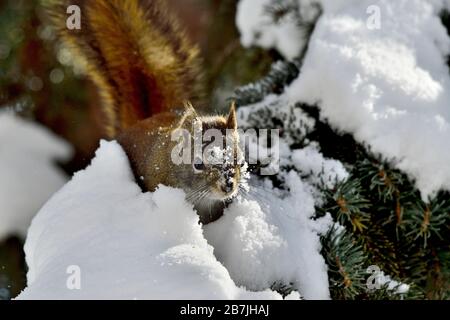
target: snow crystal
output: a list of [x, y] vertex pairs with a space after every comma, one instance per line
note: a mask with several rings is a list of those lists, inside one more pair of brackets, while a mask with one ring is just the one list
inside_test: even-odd
[[66, 181], [64, 173], [55, 165], [54, 160], [66, 160], [73, 154], [70, 146], [39, 125], [22, 119], [8, 111], [1, 111], [0, 116], [0, 240], [10, 235], [25, 236], [32, 218], [53, 193], [63, 186]]
[[405, 294], [409, 291], [410, 287], [409, 285], [393, 280], [389, 275], [385, 275], [384, 271], [379, 271], [375, 273], [375, 278], [374, 276], [376, 288], [380, 288], [384, 286], [386, 286], [387, 290], [392, 292], [395, 294]]

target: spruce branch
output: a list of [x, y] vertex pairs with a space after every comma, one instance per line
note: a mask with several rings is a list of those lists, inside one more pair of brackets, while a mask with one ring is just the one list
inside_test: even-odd
[[361, 292], [365, 290], [365, 272], [364, 265], [366, 257], [362, 247], [358, 244], [351, 234], [349, 234], [344, 228], [334, 225], [326, 235], [321, 238], [322, 248], [322, 253], [326, 261], [329, 268], [328, 272], [330, 284], [330, 291], [333, 299], [355, 299]]
[[337, 221], [343, 225], [350, 225], [354, 231], [363, 232], [363, 230], [367, 228], [367, 223], [371, 217], [366, 211], [370, 206], [369, 201], [362, 196], [361, 186], [359, 181], [350, 177], [350, 178], [345, 181], [338, 184], [335, 189], [327, 192], [326, 191], [329, 205], [325, 210], [330, 212], [336, 217]]
[[426, 247], [431, 237], [436, 237], [442, 240], [441, 229], [444, 229], [450, 213], [450, 201], [436, 196], [430, 203], [426, 203], [419, 199], [410, 207], [409, 207], [405, 213], [405, 218], [408, 228], [406, 236], [411, 236], [414, 240], [421, 239], [424, 247]]

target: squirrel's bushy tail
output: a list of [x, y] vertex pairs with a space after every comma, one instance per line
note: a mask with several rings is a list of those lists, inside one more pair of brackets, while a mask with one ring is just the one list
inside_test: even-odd
[[[202, 98], [201, 79], [201, 65], [197, 48], [190, 44], [173, 16], [169, 14], [164, 0], [43, 0], [46, 8], [57, 31], [76, 59], [80, 59], [85, 63], [87, 74], [99, 88], [106, 120], [105, 126], [107, 135], [111, 138], [115, 137], [119, 131], [132, 125], [136, 122], [157, 113], [180, 106], [186, 100], [197, 101]], [[67, 8], [71, 5], [77, 5], [81, 10], [81, 29], [69, 30], [66, 25], [68, 15]]]

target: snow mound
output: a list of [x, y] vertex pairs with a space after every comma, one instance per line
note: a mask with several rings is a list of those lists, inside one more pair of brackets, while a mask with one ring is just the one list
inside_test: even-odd
[[291, 284], [306, 299], [329, 299], [327, 268], [323, 258], [319, 253], [321, 248], [318, 234], [326, 233], [332, 222], [331, 215], [314, 221], [310, 219], [314, 213], [314, 199], [308, 185], [302, 182], [297, 173], [291, 171], [286, 178], [287, 184], [291, 191], [287, 196], [276, 195], [260, 187], [260, 195], [267, 201], [263, 202], [266, 207], [263, 211], [257, 201], [243, 200], [233, 204], [221, 219], [205, 226], [205, 234], [208, 240], [215, 248], [217, 257], [227, 268], [235, 281], [253, 290], [260, 290], [276, 283]]
[[[450, 191], [450, 79], [446, 58], [450, 52], [450, 39], [439, 17], [439, 11], [450, 6], [448, 1], [404, 0], [363, 0], [359, 1], [347, 0], [296, 0], [299, 10], [306, 10], [313, 3], [319, 3], [323, 10], [308, 45], [308, 49], [299, 78], [287, 89], [288, 101], [318, 105], [322, 117], [338, 130], [352, 133], [356, 140], [369, 146], [373, 152], [381, 155], [414, 180], [425, 201], [441, 189]], [[276, 47], [288, 58], [292, 57], [291, 50], [282, 47], [277, 43], [304, 43], [303, 39], [294, 33], [277, 33], [280, 24], [268, 23], [261, 17], [261, 9], [245, 10], [245, 4], [253, 0], [241, 0], [240, 7], [242, 12], [238, 13], [238, 18], [246, 14], [256, 14], [260, 17], [247, 17], [248, 24], [238, 24], [243, 38], [257, 29], [260, 40], [272, 35], [271, 43], [264, 46]], [[242, 41], [247, 45], [251, 44], [262, 45], [257, 39]], [[379, 12], [379, 28], [376, 24]], [[296, 49], [298, 55], [301, 49]]]
[[1, 111], [0, 116], [0, 241], [10, 235], [16, 235], [24, 237], [33, 217], [54, 192], [61, 188], [66, 181], [66, 175], [54, 164], [54, 160], [66, 160], [71, 156], [72, 151], [70, 146], [39, 125], [22, 119], [10, 112]]
[[[307, 215], [290, 218], [282, 215], [280, 207], [277, 213], [265, 214], [257, 202], [242, 199], [233, 204], [222, 218], [215, 223], [204, 227], [206, 236], [191, 205], [184, 201], [184, 191], [163, 186], [153, 193], [143, 193], [135, 182], [126, 155], [117, 143], [102, 141], [94, 159], [88, 168], [77, 173], [41, 210], [35, 217], [29, 230], [25, 246], [26, 260], [29, 268], [27, 288], [19, 295], [18, 299], [282, 299], [279, 294], [268, 289], [274, 280], [296, 282], [302, 296], [311, 298], [324, 299], [329, 297], [326, 265], [319, 252], [319, 232], [331, 223], [328, 219], [319, 219], [317, 223], [307, 219]], [[66, 285], [74, 270], [79, 270], [79, 289]], [[294, 212], [305, 205], [293, 196], [286, 209]], [[292, 177], [292, 187], [298, 189], [297, 196], [303, 192], [300, 179]], [[287, 298], [300, 298], [299, 294], [294, 291]], [[274, 208], [282, 204], [280, 198]]]

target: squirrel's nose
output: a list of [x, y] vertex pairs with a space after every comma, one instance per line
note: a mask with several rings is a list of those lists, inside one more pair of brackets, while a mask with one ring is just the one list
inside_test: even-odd
[[225, 185], [222, 186], [222, 188], [223, 192], [228, 193], [232, 191], [234, 187], [234, 181], [231, 179], [230, 179], [226, 181]]

